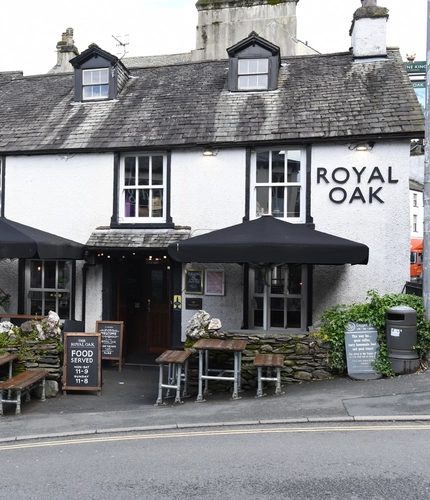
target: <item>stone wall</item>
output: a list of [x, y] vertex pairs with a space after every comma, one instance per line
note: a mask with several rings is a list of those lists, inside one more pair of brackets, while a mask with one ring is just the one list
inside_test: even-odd
[[[327, 364], [327, 350], [323, 342], [309, 334], [297, 335], [290, 335], [263, 333], [250, 333], [244, 330], [244, 333], [231, 333], [223, 332], [215, 337], [220, 338], [246, 340], [247, 346], [242, 356], [242, 388], [246, 390], [254, 389], [257, 384], [257, 370], [253, 365], [253, 361], [256, 354], [261, 353], [282, 354], [284, 358], [284, 366], [281, 370], [282, 384], [298, 383], [305, 381], [328, 379], [334, 377]], [[224, 367], [232, 364], [232, 356], [215, 350], [211, 355], [210, 365], [214, 367]], [[190, 363], [190, 380], [198, 379], [197, 352]], [[192, 342], [187, 342], [186, 348], [192, 348]]]

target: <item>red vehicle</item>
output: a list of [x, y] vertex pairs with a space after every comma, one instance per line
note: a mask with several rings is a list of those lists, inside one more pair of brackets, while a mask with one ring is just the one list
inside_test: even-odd
[[423, 239], [417, 239], [411, 239], [410, 254], [410, 276], [411, 280], [415, 280], [419, 279], [422, 273], [423, 269]]

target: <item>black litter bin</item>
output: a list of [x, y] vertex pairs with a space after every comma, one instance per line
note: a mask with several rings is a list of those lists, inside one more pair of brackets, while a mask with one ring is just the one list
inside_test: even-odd
[[393, 371], [397, 374], [413, 373], [419, 368], [420, 364], [418, 352], [413, 348], [417, 343], [417, 314], [415, 310], [407, 306], [396, 306], [387, 310], [386, 315], [386, 334], [388, 353]]

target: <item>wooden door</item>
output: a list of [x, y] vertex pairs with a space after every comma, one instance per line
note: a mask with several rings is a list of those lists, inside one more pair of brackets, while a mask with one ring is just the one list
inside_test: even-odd
[[162, 256], [155, 258], [136, 258], [122, 259], [119, 265], [118, 280], [119, 292], [118, 319], [124, 321], [124, 349], [126, 361], [137, 362], [147, 353], [161, 353], [170, 348], [170, 267], [167, 260]]
[[147, 287], [146, 294], [147, 312], [146, 323], [147, 333], [146, 337], [147, 341], [147, 352], [152, 353], [161, 353], [170, 347], [170, 271], [167, 259], [154, 261], [147, 264], [146, 274], [147, 278]]

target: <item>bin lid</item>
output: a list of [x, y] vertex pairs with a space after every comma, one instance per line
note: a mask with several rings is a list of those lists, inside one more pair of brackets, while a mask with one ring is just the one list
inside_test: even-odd
[[416, 323], [417, 314], [416, 310], [408, 306], [393, 306], [386, 311], [386, 316], [388, 320], [393, 321], [400, 321], [404, 324], [407, 324], [411, 322]]

